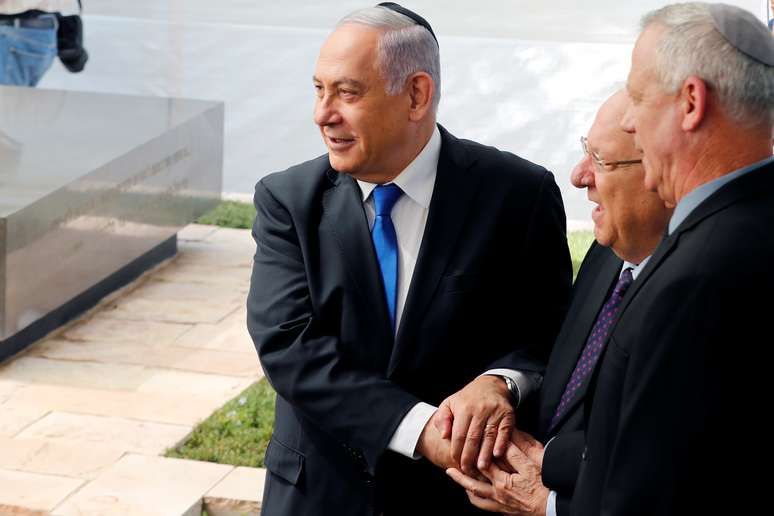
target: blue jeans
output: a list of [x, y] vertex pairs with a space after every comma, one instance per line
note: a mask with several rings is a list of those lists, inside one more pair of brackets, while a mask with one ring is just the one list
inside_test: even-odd
[[[24, 86], [35, 86], [49, 68], [57, 54], [57, 31], [55, 23], [52, 29], [18, 27], [6, 25], [0, 25], [0, 84]], [[54, 15], [45, 14], [40, 17], [51, 17], [55, 19]]]

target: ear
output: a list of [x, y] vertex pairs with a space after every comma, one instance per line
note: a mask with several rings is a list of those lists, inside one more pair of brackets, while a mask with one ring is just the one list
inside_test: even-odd
[[684, 131], [692, 131], [696, 130], [704, 119], [707, 107], [708, 97], [708, 93], [706, 83], [701, 79], [695, 76], [690, 76], [684, 81], [679, 94], [679, 113], [682, 117], [682, 121], [681, 126]]
[[410, 100], [409, 113], [409, 119], [413, 121], [421, 121], [428, 113], [432, 111], [432, 103], [435, 93], [435, 86], [431, 77], [425, 72], [416, 72], [407, 79], [407, 88]]

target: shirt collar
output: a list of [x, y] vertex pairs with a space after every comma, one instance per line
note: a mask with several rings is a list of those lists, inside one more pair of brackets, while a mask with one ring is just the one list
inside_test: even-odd
[[774, 161], [774, 155], [763, 160], [724, 175], [716, 179], [702, 185], [690, 192], [678, 203], [670, 219], [667, 233], [672, 234], [675, 230], [699, 205], [722, 187], [731, 181], [750, 172], [766, 165]]
[[632, 268], [632, 275], [635, 280], [650, 259], [652, 255], [650, 255], [645, 258], [638, 264], [634, 264], [633, 262], [624, 261], [619, 277], [621, 273], [628, 268]]
[[[400, 187], [403, 193], [425, 209], [429, 209], [432, 196], [441, 148], [441, 138], [439, 128], [436, 126], [430, 139], [423, 149], [409, 165], [391, 182]], [[373, 183], [357, 180], [362, 194], [363, 203], [367, 200], [373, 190], [377, 185]]]

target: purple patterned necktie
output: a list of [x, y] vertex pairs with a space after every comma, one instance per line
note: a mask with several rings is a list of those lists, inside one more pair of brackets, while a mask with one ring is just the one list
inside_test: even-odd
[[576, 393], [593, 369], [603, 349], [609, 334], [610, 327], [617, 317], [621, 303], [626, 292], [633, 281], [632, 268], [627, 268], [622, 273], [610, 296], [602, 308], [598, 315], [586, 344], [573, 372], [552, 418], [549, 429], [552, 429], [565, 413]]

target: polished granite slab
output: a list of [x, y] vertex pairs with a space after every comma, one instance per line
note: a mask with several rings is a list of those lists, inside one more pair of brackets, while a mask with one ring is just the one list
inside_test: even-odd
[[163, 247], [165, 253], [174, 252], [174, 236], [178, 230], [215, 205], [221, 194], [223, 153], [223, 104], [219, 102], [7, 87], [0, 87], [0, 358], [4, 342], [130, 265], [142, 267], [137, 260]]

